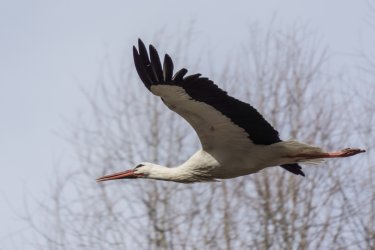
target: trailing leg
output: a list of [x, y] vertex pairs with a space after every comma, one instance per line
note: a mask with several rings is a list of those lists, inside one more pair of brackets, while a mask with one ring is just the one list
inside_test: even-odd
[[347, 148], [342, 150], [333, 152], [329, 152], [309, 153], [300, 153], [289, 157], [296, 158], [314, 159], [327, 158], [335, 158], [348, 157], [353, 156], [357, 154], [366, 152], [366, 151], [362, 149], [357, 149]]

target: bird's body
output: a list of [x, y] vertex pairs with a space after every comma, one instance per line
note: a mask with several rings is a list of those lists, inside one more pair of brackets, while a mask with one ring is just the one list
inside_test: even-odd
[[305, 144], [301, 144], [295, 141], [278, 142], [271, 145], [257, 146], [247, 149], [237, 151], [233, 151], [228, 147], [229, 154], [224, 154], [220, 151], [218, 152], [201, 149], [194, 154], [185, 162], [179, 166], [173, 167], [166, 167], [147, 162], [141, 163], [141, 167], [136, 168], [136, 173], [140, 175], [150, 173], [152, 174], [144, 177], [154, 179], [167, 180], [184, 183], [208, 181], [214, 181], [218, 179], [227, 179], [250, 174], [255, 173], [267, 167], [299, 162], [304, 162], [313, 163], [318, 162], [322, 159], [307, 159], [303, 157], [285, 157], [291, 152], [292, 144], [300, 152], [313, 152], [318, 153], [322, 151], [318, 148]]
[[267, 167], [279, 165], [285, 169], [297, 175], [305, 176], [298, 163], [318, 162], [325, 158], [345, 157], [354, 155], [366, 151], [359, 149], [347, 149], [336, 152], [324, 152], [321, 148], [294, 141], [281, 141], [278, 133], [263, 117], [257, 110], [247, 103], [238, 100], [230, 96], [207, 78], [202, 77], [198, 74], [186, 76], [187, 70], [183, 68], [173, 75], [173, 64], [171, 58], [166, 54], [162, 66], [157, 52], [153, 46], [149, 47], [150, 57], [143, 42], [139, 39], [139, 49], [133, 48], [134, 60], [137, 71], [144, 84], [154, 95], [159, 96], [166, 106], [183, 117], [195, 130], [203, 147], [180, 166], [170, 168], [150, 163], [142, 163], [133, 169], [99, 178], [98, 181], [128, 178], [145, 178], [174, 181], [185, 183], [207, 181], [231, 178], [255, 173]]

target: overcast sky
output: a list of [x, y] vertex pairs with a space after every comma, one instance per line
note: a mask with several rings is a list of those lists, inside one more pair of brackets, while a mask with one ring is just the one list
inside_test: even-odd
[[371, 15], [365, 0], [252, 0], [234, 1], [196, 0], [184, 1], [160, 0], [156, 1], [84, 0], [49, 1], [45, 0], [11, 1], [1, 0], [0, 5], [0, 158], [1, 179], [0, 184], [0, 249], [10, 249], [18, 233], [28, 232], [18, 217], [23, 212], [23, 201], [25, 194], [41, 198], [48, 193], [48, 189], [57, 167], [63, 173], [65, 167], [75, 164], [72, 157], [72, 151], [59, 134], [67, 130], [66, 121], [74, 121], [78, 110], [84, 108], [84, 98], [80, 89], [92, 87], [100, 74], [99, 69], [105, 55], [113, 58], [124, 53], [131, 53], [131, 48], [139, 36], [147, 42], [152, 42], [155, 32], [164, 28], [170, 31], [185, 29], [194, 20], [194, 43], [212, 47], [212, 52], [226, 52], [246, 41], [248, 33], [246, 31], [250, 23], [268, 24], [276, 12], [279, 21], [286, 25], [296, 22], [305, 22], [322, 38], [321, 42], [328, 45], [331, 51], [339, 60], [349, 64], [354, 59], [353, 55], [368, 43], [375, 41], [374, 33], [369, 28], [367, 20]]

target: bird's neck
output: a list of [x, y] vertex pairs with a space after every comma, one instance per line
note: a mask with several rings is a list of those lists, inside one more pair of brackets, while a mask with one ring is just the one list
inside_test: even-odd
[[189, 178], [188, 173], [185, 172], [183, 168], [179, 167], [173, 167], [173, 168], [161, 166], [159, 165], [155, 165], [150, 172], [148, 178], [160, 180], [183, 182], [184, 179]]
[[192, 169], [187, 167], [183, 165], [181, 165], [181, 166], [169, 168], [169, 167], [158, 166], [153, 168], [148, 178], [156, 179], [161, 180], [171, 181], [183, 183], [199, 182], [206, 181], [211, 181], [213, 180], [209, 178], [203, 174], [202, 174], [198, 172], [192, 171]]
[[170, 168], [154, 164], [154, 166], [148, 178], [186, 183], [197, 182], [216, 181], [212, 176], [212, 169], [219, 165], [215, 158], [214, 158], [208, 153], [202, 150], [200, 150], [190, 157], [186, 162], [179, 166]]

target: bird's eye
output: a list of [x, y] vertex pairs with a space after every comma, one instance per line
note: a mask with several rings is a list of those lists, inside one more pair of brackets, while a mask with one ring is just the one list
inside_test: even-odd
[[139, 164], [133, 169], [136, 169], [145, 165], [142, 164]]

